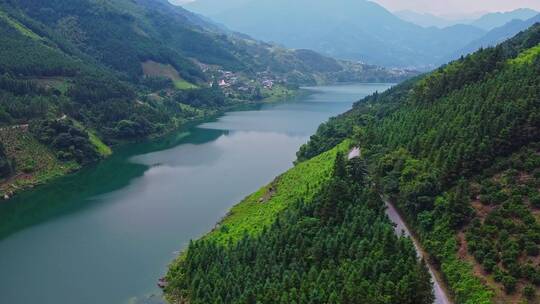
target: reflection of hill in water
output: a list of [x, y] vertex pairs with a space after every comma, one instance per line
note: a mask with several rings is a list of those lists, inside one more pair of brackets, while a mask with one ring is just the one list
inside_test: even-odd
[[50, 183], [22, 193], [18, 195], [11, 200], [0, 204], [0, 239], [25, 228], [41, 223], [55, 217], [71, 213], [103, 201], [94, 199], [103, 194], [112, 192], [127, 186], [132, 180], [141, 176], [154, 164], [137, 163], [129, 160], [132, 156], [157, 151], [163, 151], [185, 143], [200, 145], [214, 140], [228, 132], [216, 130], [206, 130], [202, 132], [194, 128], [194, 132], [177, 132], [160, 139], [121, 146], [111, 157], [95, 165], [84, 169], [77, 173], [60, 178]]

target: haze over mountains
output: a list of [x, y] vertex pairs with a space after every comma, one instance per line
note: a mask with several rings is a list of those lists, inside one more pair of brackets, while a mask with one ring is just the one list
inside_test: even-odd
[[476, 18], [472, 16], [468, 16], [463, 18], [451, 18], [443, 16], [440, 16], [428, 13], [422, 13], [410, 10], [404, 10], [395, 12], [394, 14], [404, 20], [425, 27], [429, 27], [433, 26], [442, 28], [459, 24], [469, 24], [485, 30], [491, 30], [497, 27], [500, 27], [513, 20], [526, 20], [531, 18], [538, 14], [538, 12], [534, 10], [526, 8], [522, 8], [507, 12], [499, 12], [482, 14], [480, 17]]
[[490, 30], [494, 28], [502, 26], [509, 22], [513, 20], [524, 20], [529, 19], [533, 17], [539, 13], [535, 10], [523, 8], [509, 12], [502, 12], [492, 13], [485, 15], [471, 23], [471, 24], [475, 26], [486, 30]]
[[512, 37], [516, 34], [527, 29], [536, 23], [540, 22], [540, 14], [526, 20], [514, 19], [502, 26], [494, 28], [482, 37], [469, 43], [468, 45], [446, 58], [440, 63], [444, 63], [458, 58], [461, 56], [469, 54], [479, 49], [497, 45]]
[[300, 0], [295, 1], [281, 0], [233, 0], [229, 1], [207, 0], [198, 0], [184, 5], [189, 10], [203, 15], [236, 31], [242, 32], [262, 40], [275, 42], [291, 48], [308, 48], [333, 57], [361, 61], [372, 64], [394, 67], [404, 67], [426, 69], [436, 66], [473, 42], [479, 40], [490, 30], [514, 19], [527, 19], [538, 13], [528, 8], [507, 13], [495, 13], [486, 15], [470, 24], [456, 24], [446, 27], [442, 22], [438, 25], [444, 28], [431, 27], [427, 28], [401, 18], [374, 2], [359, 0], [316, 1]]
[[404, 20], [425, 27], [435, 27], [442, 28], [458, 24], [470, 23], [475, 19], [455, 19], [447, 18], [439, 16], [429, 13], [424, 13], [418, 12], [411, 10], [402, 10], [394, 12], [395, 15]]

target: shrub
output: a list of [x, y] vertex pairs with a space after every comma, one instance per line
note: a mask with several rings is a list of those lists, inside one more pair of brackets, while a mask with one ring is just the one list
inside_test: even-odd
[[510, 294], [514, 292], [516, 287], [517, 281], [515, 278], [509, 275], [504, 275], [501, 281], [505, 289], [506, 293]]
[[535, 195], [529, 197], [530, 202], [534, 207], [539, 208], [540, 208], [540, 194], [536, 193]]
[[524, 287], [523, 292], [523, 294], [526, 298], [531, 299], [533, 299], [535, 297], [536, 293], [535, 287], [533, 285], [529, 284], [528, 284]]

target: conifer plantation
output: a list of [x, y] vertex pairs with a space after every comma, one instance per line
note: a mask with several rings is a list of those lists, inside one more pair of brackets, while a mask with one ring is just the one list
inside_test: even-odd
[[298, 154], [300, 162], [328, 149], [328, 144], [350, 137], [361, 147], [369, 165], [369, 172], [379, 192], [390, 196], [418, 235], [424, 248], [429, 252], [434, 263], [441, 269], [458, 303], [488, 303], [492, 300], [510, 302], [510, 298], [535, 299], [538, 292], [540, 268], [537, 258], [540, 243], [537, 199], [539, 195], [538, 172], [540, 165], [538, 145], [540, 138], [540, 24], [495, 47], [484, 49], [440, 68], [433, 72], [405, 82], [381, 94], [375, 94], [357, 103], [352, 110], [323, 124], [308, 144], [301, 148]]
[[434, 302], [430, 276], [423, 262], [418, 260], [411, 241], [407, 238], [395, 236], [394, 228], [384, 214], [384, 206], [375, 189], [371, 187], [365, 172], [365, 163], [357, 158], [347, 162], [343, 154], [337, 153], [332, 176], [310, 202], [299, 200], [277, 218], [274, 224], [257, 236], [245, 235], [239, 242], [223, 244], [215, 240], [202, 240], [191, 243], [185, 256], [169, 271], [167, 292], [176, 299], [189, 299], [190, 303], [368, 303], [410, 303], [426, 304]]

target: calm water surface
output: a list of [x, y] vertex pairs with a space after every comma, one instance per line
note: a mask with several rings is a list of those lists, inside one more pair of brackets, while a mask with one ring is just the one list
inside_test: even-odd
[[21, 195], [6, 203], [0, 203], [0, 303], [19, 304], [117, 304], [144, 302], [148, 295], [159, 293], [155, 283], [166, 271], [167, 265], [188, 242], [210, 230], [229, 208], [291, 166], [299, 146], [305, 142], [321, 122], [350, 108], [353, 102], [377, 90], [382, 91], [389, 87], [379, 83], [311, 88], [313, 94], [283, 103], [262, 106], [257, 110], [230, 112], [215, 120], [158, 140], [124, 146], [118, 149], [112, 157], [93, 167]]

